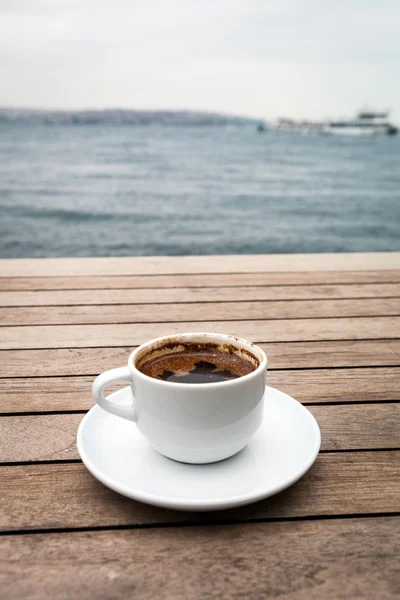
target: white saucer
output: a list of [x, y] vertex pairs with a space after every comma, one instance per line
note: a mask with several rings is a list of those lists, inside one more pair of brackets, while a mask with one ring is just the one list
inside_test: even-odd
[[[288, 487], [305, 474], [317, 457], [320, 446], [320, 431], [317, 423], [309, 411], [291, 397], [271, 387], [266, 387], [265, 416], [261, 427], [251, 440], [248, 446], [236, 455], [221, 462], [203, 465], [193, 465], [176, 462], [161, 455], [152, 448], [133, 423], [112, 415], [96, 405], [85, 415], [78, 429], [77, 444], [79, 454], [87, 469], [102, 483], [122, 495], [150, 504], [174, 509], [203, 511], [232, 508], [250, 503], [272, 495]], [[131, 402], [131, 391], [128, 387], [112, 394], [113, 400], [122, 404]]]

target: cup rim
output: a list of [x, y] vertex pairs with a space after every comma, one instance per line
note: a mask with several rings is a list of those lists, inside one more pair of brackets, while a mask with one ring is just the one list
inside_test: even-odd
[[[263, 371], [267, 369], [268, 361], [266, 353], [257, 345], [243, 338], [234, 335], [208, 332], [187, 332], [167, 335], [149, 340], [137, 347], [130, 355], [128, 361], [128, 366], [138, 377], [151, 382], [155, 385], [164, 386], [181, 389], [211, 389], [217, 389], [221, 387], [231, 387], [239, 385], [256, 377]], [[235, 379], [230, 379], [225, 381], [206, 383], [188, 383], [174, 382], [156, 379], [145, 374], [138, 369], [135, 364], [135, 359], [138, 353], [145, 348], [157, 343], [173, 339], [186, 338], [193, 338], [200, 337], [209, 338], [210, 341], [215, 341], [215, 339], [230, 343], [235, 346], [241, 348], [236, 344], [240, 343], [259, 361], [259, 365], [252, 371]], [[185, 341], [190, 341], [190, 339], [185, 339]], [[257, 350], [257, 354], [253, 351]]]

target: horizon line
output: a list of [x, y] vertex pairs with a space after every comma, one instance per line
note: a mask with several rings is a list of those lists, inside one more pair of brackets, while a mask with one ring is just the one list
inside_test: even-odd
[[118, 106], [102, 107], [91, 107], [89, 106], [76, 108], [46, 107], [37, 107], [17, 105], [0, 105], [0, 110], [18, 110], [23, 111], [50, 112], [75, 112], [94, 111], [98, 112], [115, 111], [151, 112], [192, 113], [197, 113], [222, 116], [251, 119], [264, 119], [265, 117], [254, 116], [247, 114], [247, 115], [230, 112], [226, 112], [214, 109], [192, 108], [138, 108]]

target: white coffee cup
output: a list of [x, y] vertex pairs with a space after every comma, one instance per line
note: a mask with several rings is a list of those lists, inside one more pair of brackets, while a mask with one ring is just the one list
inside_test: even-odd
[[[145, 343], [131, 353], [127, 366], [106, 371], [95, 379], [92, 390], [95, 400], [102, 408], [113, 414], [136, 423], [138, 429], [158, 452], [174, 460], [190, 463], [209, 463], [219, 461], [234, 455], [247, 445], [251, 437], [260, 427], [263, 416], [267, 358], [264, 352], [251, 342], [228, 335], [212, 333], [186, 333], [158, 338]], [[147, 376], [136, 367], [143, 363], [145, 355], [152, 356], [166, 345], [171, 349], [171, 344], [178, 346], [184, 342], [213, 343], [223, 350], [229, 347], [230, 351], [253, 362], [255, 369], [251, 372], [238, 378], [212, 383], [180, 383], [162, 380]], [[130, 383], [132, 392], [132, 405], [120, 405], [103, 396], [103, 388], [115, 381], [125, 381]]]

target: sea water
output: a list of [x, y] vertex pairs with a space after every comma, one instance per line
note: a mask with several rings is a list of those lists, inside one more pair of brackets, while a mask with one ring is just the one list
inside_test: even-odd
[[155, 255], [372, 251], [400, 250], [400, 137], [335, 137], [268, 131], [259, 135], [253, 126], [215, 126], [34, 124], [18, 123], [0, 123], [0, 257], [17, 257]]

